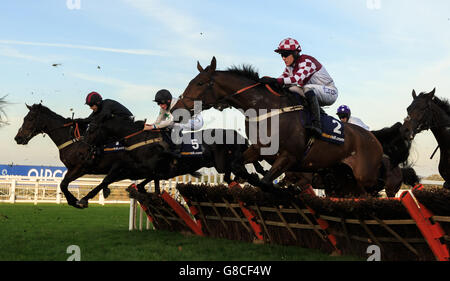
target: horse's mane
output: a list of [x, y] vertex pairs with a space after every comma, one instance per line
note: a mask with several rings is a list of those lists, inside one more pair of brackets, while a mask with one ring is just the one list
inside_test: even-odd
[[[439, 98], [435, 96], [434, 97], [433, 99], [432, 99], [438, 107], [440, 107], [446, 114], [450, 116], [450, 103], [447, 99]], [[425, 92], [423, 92], [418, 95], [419, 99], [421, 97], [427, 97], [428, 94]]]
[[31, 108], [34, 110], [38, 110], [50, 116], [50, 118], [57, 119], [65, 120], [67, 121], [69, 119], [64, 117], [54, 112], [47, 107], [41, 104], [33, 104]]
[[260, 80], [259, 79], [259, 75], [252, 65], [246, 64], [241, 65], [243, 66], [232, 66], [227, 69], [227, 70], [229, 73], [238, 75], [246, 77], [249, 79], [256, 81]]
[[433, 99], [438, 106], [443, 110], [445, 111], [448, 116], [450, 116], [450, 102], [446, 99], [440, 99], [437, 97], [436, 97]]

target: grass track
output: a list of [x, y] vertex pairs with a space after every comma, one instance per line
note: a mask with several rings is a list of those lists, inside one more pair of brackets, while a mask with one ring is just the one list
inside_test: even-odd
[[0, 203], [0, 261], [64, 261], [71, 255], [65, 252], [69, 245], [78, 245], [81, 250], [81, 260], [86, 261], [258, 261], [318, 261], [341, 260], [359, 260], [354, 257], [332, 257], [315, 250], [291, 246], [271, 245], [258, 245], [244, 242], [194, 236], [186, 236], [179, 233], [164, 231], [128, 231], [128, 205], [109, 205], [103, 206], [92, 204], [88, 209], [78, 210], [66, 205], [46, 204], [16, 204]]

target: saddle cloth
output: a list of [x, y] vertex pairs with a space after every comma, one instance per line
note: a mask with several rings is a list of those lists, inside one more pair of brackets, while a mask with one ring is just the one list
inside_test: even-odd
[[[325, 141], [336, 144], [344, 144], [344, 124], [340, 121], [327, 114], [321, 110], [321, 119], [322, 133], [319, 138]], [[311, 125], [311, 117], [312, 117], [310, 112], [306, 110], [301, 111], [302, 116], [301, 120], [303, 125]]]
[[203, 155], [203, 145], [201, 144], [202, 136], [201, 137], [202, 132], [191, 132], [187, 133], [183, 133], [183, 140], [181, 150], [181, 155], [184, 156], [199, 156]]
[[[184, 133], [177, 141], [178, 144], [180, 140], [181, 142], [180, 147], [181, 145], [180, 155], [183, 157], [188, 156], [186, 157], [202, 156], [204, 152], [203, 147], [201, 140], [203, 139], [201, 130], [196, 132], [190, 132]], [[175, 150], [176, 145], [171, 138], [171, 133], [172, 132], [168, 131], [163, 133], [163, 138], [169, 145], [171, 150]]]

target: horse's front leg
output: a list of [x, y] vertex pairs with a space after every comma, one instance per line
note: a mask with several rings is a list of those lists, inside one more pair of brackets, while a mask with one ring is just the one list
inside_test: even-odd
[[75, 203], [81, 208], [87, 208], [88, 206], [88, 200], [93, 198], [94, 197], [98, 194], [100, 190], [107, 188], [109, 190], [108, 185], [114, 182], [124, 179], [124, 177], [119, 166], [115, 166], [111, 168], [109, 172], [99, 185], [92, 189], [88, 194], [78, 201]]
[[156, 194], [160, 194], [160, 183], [159, 179], [155, 178], [154, 180], [155, 188], [155, 192]]
[[274, 180], [278, 177], [285, 172], [290, 170], [290, 169], [297, 161], [296, 157], [291, 153], [287, 151], [282, 151], [279, 155], [274, 162], [271, 168], [270, 169], [265, 175], [262, 180], [263, 185], [261, 188], [265, 191], [269, 191], [274, 188], [273, 181]]
[[442, 147], [441, 149], [440, 160], [438, 167], [439, 172], [441, 176], [444, 180], [443, 188], [450, 190], [450, 157], [449, 148], [446, 149]]
[[137, 183], [137, 188], [138, 192], [143, 193], [147, 193], [145, 187], [145, 185], [149, 183], [152, 179], [153, 178], [147, 178], [141, 182], [138, 185]]
[[68, 187], [69, 183], [75, 180], [83, 175], [84, 173], [81, 167], [78, 167], [74, 169], [69, 169], [60, 184], [60, 188], [66, 198], [68, 205], [78, 208], [82, 208], [75, 203], [77, 203], [77, 199], [73, 194], [69, 192]]

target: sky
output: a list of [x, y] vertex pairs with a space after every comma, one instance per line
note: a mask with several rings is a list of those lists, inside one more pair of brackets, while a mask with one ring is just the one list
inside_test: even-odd
[[[57, 149], [48, 136], [38, 135], [25, 146], [16, 144], [14, 138], [28, 111], [25, 104], [41, 103], [62, 116], [80, 118], [88, 116], [91, 111], [84, 103], [86, 94], [95, 90], [105, 98], [115, 99], [131, 110], [137, 119], [153, 122], [160, 108], [152, 101], [157, 90], [165, 88], [178, 97], [197, 74], [197, 60], [205, 68], [215, 55], [219, 71], [234, 65], [250, 64], [263, 76], [277, 77], [284, 71], [284, 65], [279, 55], [273, 52], [283, 38], [292, 37], [299, 41], [305, 54], [314, 56], [329, 72], [339, 91], [339, 97], [333, 105], [324, 108], [327, 113], [334, 116], [339, 105], [346, 104], [351, 108], [353, 115], [361, 119], [373, 130], [393, 125], [406, 117], [406, 108], [412, 101], [411, 90], [428, 92], [435, 88], [437, 97], [450, 98], [450, 2], [446, 0], [362, 0], [318, 1], [213, 0], [165, 1], [143, 0], [5, 0], [0, 2], [0, 96], [5, 96], [9, 103], [5, 110], [9, 124], [0, 128], [0, 164], [39, 165], [63, 165], [59, 158]], [[429, 130], [416, 136], [412, 147], [410, 159], [419, 175], [425, 176], [438, 173], [439, 154], [429, 159], [438, 144]], [[244, 124], [243, 115], [236, 110], [217, 111], [212, 109], [203, 113], [206, 128], [220, 127], [233, 128], [243, 132]]]

